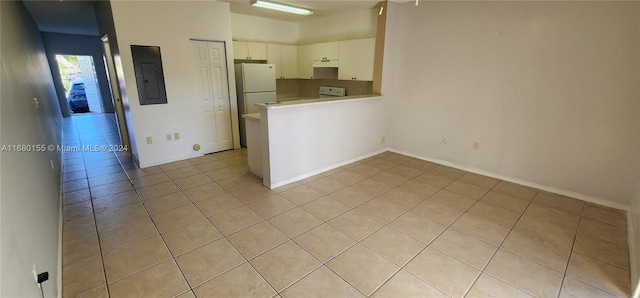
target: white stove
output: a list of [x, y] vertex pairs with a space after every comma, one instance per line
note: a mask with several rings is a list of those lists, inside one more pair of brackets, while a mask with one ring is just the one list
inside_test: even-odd
[[341, 97], [347, 96], [346, 95], [346, 88], [321, 86], [319, 89], [319, 98]]

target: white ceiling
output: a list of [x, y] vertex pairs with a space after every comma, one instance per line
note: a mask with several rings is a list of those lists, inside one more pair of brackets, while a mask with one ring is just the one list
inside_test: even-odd
[[31, 0], [23, 0], [25, 6], [38, 26], [40, 31], [73, 34], [98, 36], [99, 32], [95, 15], [94, 6], [94, 1], [85, 0], [81, 1], [76, 0], [72, 1], [48, 0], [35, 1]]
[[268, 1], [291, 5], [303, 8], [311, 9], [314, 13], [309, 16], [302, 16], [260, 8], [250, 6], [250, 0], [219, 0], [230, 3], [230, 8], [231, 12], [240, 14], [249, 15], [298, 23], [316, 20], [324, 17], [338, 15], [360, 10], [371, 9], [375, 7], [380, 1], [362, 0], [350, 0], [346, 1], [328, 0], [303, 1], [281, 0], [268, 0]]

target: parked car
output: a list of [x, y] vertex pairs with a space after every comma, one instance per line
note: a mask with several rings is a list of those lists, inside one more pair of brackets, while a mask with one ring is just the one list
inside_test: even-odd
[[69, 103], [70, 109], [74, 112], [90, 112], [89, 108], [85, 90], [83, 82], [81, 79], [75, 79], [71, 84], [71, 86], [67, 93], [67, 99]]

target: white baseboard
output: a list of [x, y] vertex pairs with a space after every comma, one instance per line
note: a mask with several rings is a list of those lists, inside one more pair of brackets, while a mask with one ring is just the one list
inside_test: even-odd
[[[57, 293], [57, 297], [62, 297], [62, 272], [63, 240], [63, 207], [64, 203], [63, 200], [64, 168], [64, 159], [61, 153], [59, 157], [60, 162], [59, 169], [59, 207], [58, 205], [59, 213], [59, 220], [58, 243], [58, 251], [57, 274], [56, 283]], [[61, 136], [64, 137], [64, 132]]]
[[[636, 298], [640, 298], [640, 256], [635, 254], [637, 247], [636, 249], [635, 235], [636, 237], [633, 221], [632, 212], [627, 210], [627, 222], [628, 242], [629, 252], [630, 272], [631, 284], [632, 296], [630, 297]], [[640, 221], [640, 218], [636, 219]]]
[[551, 186], [520, 179], [509, 177], [499, 174], [481, 169], [459, 165], [448, 161], [428, 158], [423, 157], [400, 151], [395, 149], [389, 148], [389, 151], [408, 156], [427, 161], [474, 173], [514, 183], [534, 188], [541, 190], [566, 196], [578, 199], [595, 204], [625, 211], [629, 211], [630, 207], [624, 204], [600, 198]]
[[630, 206], [616, 202], [588, 195], [551, 186], [520, 179], [509, 177], [499, 174], [481, 169], [459, 165], [448, 161], [422, 157], [391, 148], [379, 150], [373, 153], [364, 155], [351, 159], [311, 172], [269, 185], [264, 185], [272, 189], [283, 186], [351, 163], [388, 151], [439, 164], [466, 171], [522, 185], [582, 200], [586, 202], [621, 210], [626, 211], [627, 215], [627, 226], [630, 256], [631, 274], [633, 279], [637, 279], [632, 295], [633, 298], [640, 298], [640, 262], [640, 258], [634, 254], [635, 250], [635, 237], [630, 209]]
[[265, 183], [265, 186], [271, 189], [274, 189], [291, 183], [296, 182], [315, 175], [334, 169], [348, 164], [380, 154], [384, 152], [388, 151], [388, 149], [382, 149], [372, 153], [363, 155], [341, 162], [318, 170], [300, 175], [292, 178], [267, 185]]
[[204, 156], [204, 154], [200, 153], [196, 154], [189, 155], [183, 156], [182, 156], [166, 160], [159, 161], [146, 163], [142, 164], [138, 161], [134, 159], [138, 165], [139, 168], [143, 169], [149, 167], [155, 166], [162, 165], [169, 163], [195, 158]]

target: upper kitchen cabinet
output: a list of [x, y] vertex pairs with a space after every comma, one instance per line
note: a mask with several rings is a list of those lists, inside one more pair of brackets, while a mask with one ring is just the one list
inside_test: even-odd
[[373, 74], [375, 50], [375, 38], [370, 38], [368, 39], [348, 40], [339, 42], [339, 58], [338, 79], [341, 80], [373, 81]]
[[339, 52], [340, 48], [339, 42], [327, 42], [325, 43], [318, 43], [313, 45], [313, 55], [314, 65], [318, 66], [333, 67], [338, 67]]
[[307, 79], [313, 79], [313, 66], [312, 68], [313, 60], [313, 45], [301, 45], [297, 47], [297, 56], [298, 78]]
[[298, 78], [298, 51], [297, 46], [287, 45], [271, 44], [267, 44], [267, 57], [268, 63], [275, 64], [276, 68], [276, 79], [283, 79]]
[[234, 59], [247, 60], [267, 60], [267, 48], [266, 43], [255, 42], [233, 41], [234, 51]]

